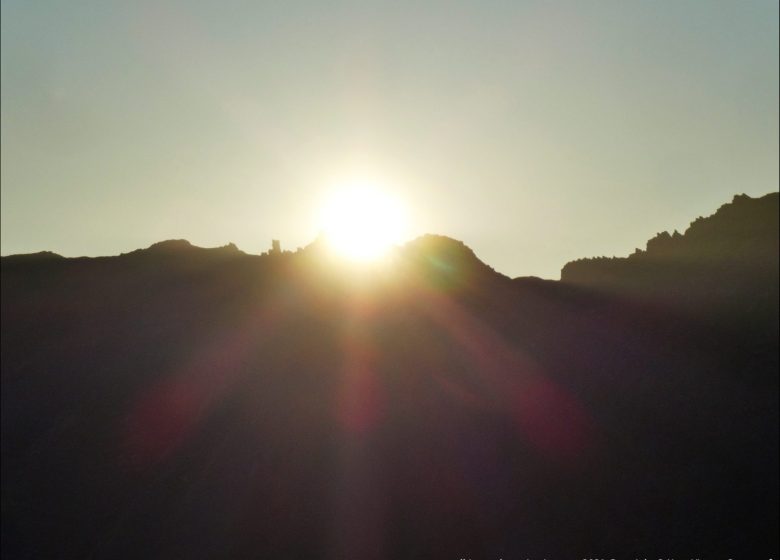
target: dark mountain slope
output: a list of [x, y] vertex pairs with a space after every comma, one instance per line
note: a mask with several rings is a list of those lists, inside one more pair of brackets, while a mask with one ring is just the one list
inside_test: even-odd
[[[771, 193], [756, 199], [743, 195], [736, 195], [732, 202], [722, 206], [711, 216], [695, 220], [683, 234], [663, 232], [647, 242], [646, 251], [638, 250], [627, 258], [607, 258], [583, 259], [565, 264], [561, 274], [562, 282], [595, 288], [649, 301], [654, 300], [703, 312], [723, 311], [733, 314], [753, 315], [763, 309], [772, 312], [778, 306], [778, 260], [780, 253], [779, 194]], [[763, 319], [770, 321], [775, 318], [767, 316]]]
[[[777, 343], [757, 329], [771, 327], [756, 319], [753, 331], [736, 331], [728, 320], [712, 322], [705, 308], [676, 309], [674, 300], [649, 300], [568, 282], [511, 280], [489, 269], [462, 242], [428, 235], [396, 251], [386, 265], [358, 268], [336, 261], [318, 242], [296, 253], [247, 255], [230, 246], [204, 250], [176, 240], [116, 257], [89, 259], [2, 259], [2, 553], [7, 558], [455, 558], [614, 555], [703, 557], [777, 554], [778, 486]], [[773, 275], [751, 279], [771, 292]]]

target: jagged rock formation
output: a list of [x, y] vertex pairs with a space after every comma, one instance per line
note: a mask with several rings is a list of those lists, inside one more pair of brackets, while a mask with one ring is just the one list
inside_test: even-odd
[[739, 194], [729, 203], [721, 206], [713, 216], [697, 218], [683, 234], [663, 232], [647, 242], [646, 248], [624, 258], [594, 258], [577, 260], [566, 264], [561, 271], [561, 282], [652, 301], [661, 301], [673, 306], [722, 308], [726, 305], [733, 313], [746, 308], [748, 312], [761, 309], [770, 311], [777, 308], [778, 258], [780, 254], [778, 216], [778, 193], [771, 193], [756, 199]]
[[704, 266], [730, 266], [734, 268], [759, 268], [766, 271], [776, 270], [779, 252], [778, 237], [778, 193], [771, 193], [756, 199], [744, 195], [736, 195], [732, 202], [721, 206], [713, 216], [697, 218], [683, 234], [662, 232], [647, 242], [645, 251], [638, 249], [627, 258], [586, 258], [567, 263], [562, 270], [562, 281], [567, 282], [594, 285], [617, 285], [640, 281], [640, 276], [662, 272], [659, 267], [679, 265]]

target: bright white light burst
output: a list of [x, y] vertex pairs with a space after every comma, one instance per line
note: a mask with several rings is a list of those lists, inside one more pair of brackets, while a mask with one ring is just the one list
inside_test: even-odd
[[383, 255], [391, 247], [402, 239], [406, 223], [406, 217], [403, 207], [397, 199], [370, 182], [358, 182], [344, 186], [335, 192], [322, 210], [321, 225], [330, 246], [341, 255], [354, 260], [373, 260]]

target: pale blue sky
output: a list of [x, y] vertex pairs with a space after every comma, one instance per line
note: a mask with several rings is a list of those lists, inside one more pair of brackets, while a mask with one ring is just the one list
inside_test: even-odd
[[778, 189], [778, 3], [774, 0], [376, 2], [208, 2], [2, 1], [2, 254], [51, 250], [67, 256], [119, 254], [167, 238], [185, 238], [204, 247], [234, 242], [248, 252], [264, 252], [274, 236], [288, 249], [307, 244], [318, 233], [314, 216], [332, 179], [358, 170], [382, 178], [413, 209], [409, 236], [433, 231], [463, 240], [486, 262], [504, 274], [556, 277], [565, 261], [586, 256], [627, 254], [658, 231], [684, 227], [697, 216], [709, 214], [737, 193], [760, 195]]

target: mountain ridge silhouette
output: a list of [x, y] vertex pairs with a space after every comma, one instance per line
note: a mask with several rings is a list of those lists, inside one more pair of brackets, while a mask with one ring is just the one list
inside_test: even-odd
[[[233, 245], [205, 249], [174, 239], [115, 257], [65, 258], [47, 254], [2, 257], [2, 332], [2, 555], [11, 558], [258, 558], [340, 558], [583, 557], [597, 550], [613, 556], [775, 556], [778, 544], [778, 364], [776, 271], [713, 247], [716, 259], [669, 264], [667, 257], [655, 259], [639, 273], [583, 276], [556, 281], [502, 276], [480, 260], [464, 243], [441, 236], [424, 236], [388, 254], [388, 266], [351, 267], [335, 263], [321, 243], [293, 252], [247, 255]], [[728, 223], [756, 222], [760, 236], [740, 226], [721, 237], [721, 220], [698, 220], [703, 242], [743, 236], [764, 245], [775, 225], [768, 213], [746, 212]], [[723, 283], [706, 281], [715, 269]], [[653, 242], [647, 252], [667, 251]]]
[[[695, 219], [682, 235], [675, 230], [671, 235], [665, 230], [648, 241], [644, 250], [638, 249], [627, 257], [603, 257], [579, 259], [568, 263], [562, 268], [561, 281], [588, 284], [609, 283], [615, 285], [621, 283], [620, 274], [627, 275], [629, 266], [634, 264], [663, 265], [663, 261], [680, 260], [694, 261], [697, 266], [709, 264], [708, 261], [729, 260], [738, 262], [740, 266], [758, 266], [771, 270], [776, 269], [780, 250], [778, 242], [778, 211], [780, 207], [780, 195], [776, 191], [757, 198], [752, 198], [746, 195], [735, 195], [731, 202], [723, 205], [712, 215]], [[615, 277], [609, 278], [611, 272]]]
[[[778, 253], [777, 230], [780, 193], [774, 192], [755, 198], [742, 194], [734, 195], [732, 201], [723, 205], [711, 216], [696, 218], [683, 233], [663, 231], [647, 241], [645, 249], [637, 249], [628, 257], [585, 257], [564, 263], [560, 278], [564, 282], [582, 284], [614, 283], [618, 280], [603, 277], [610, 274], [607, 270], [631, 262], [652, 261], [664, 258], [696, 258], [700, 260], [728, 257], [743, 260], [764, 260], [769, 268], [774, 268]], [[9, 263], [15, 261], [33, 261], [54, 258], [89, 259], [149, 255], [175, 255], [187, 252], [237, 253], [249, 256], [269, 256], [270, 251], [259, 255], [253, 255], [240, 250], [233, 242], [217, 247], [202, 247], [194, 245], [186, 239], [171, 239], [153, 243], [149, 247], [114, 256], [80, 257], [66, 257], [50, 251], [7, 255], [0, 257]], [[495, 271], [492, 267], [481, 261], [465, 243], [447, 236], [435, 234], [424, 234], [397, 246], [394, 251], [441, 252], [449, 258], [456, 257], [463, 262]], [[702, 254], [701, 246], [713, 245], [712, 239], [707, 239], [708, 231], [733, 243], [721, 254]], [[316, 240], [298, 251], [284, 251], [288, 255], [304, 252], [325, 250], [325, 240]], [[523, 275], [515, 279], [534, 278]]]

